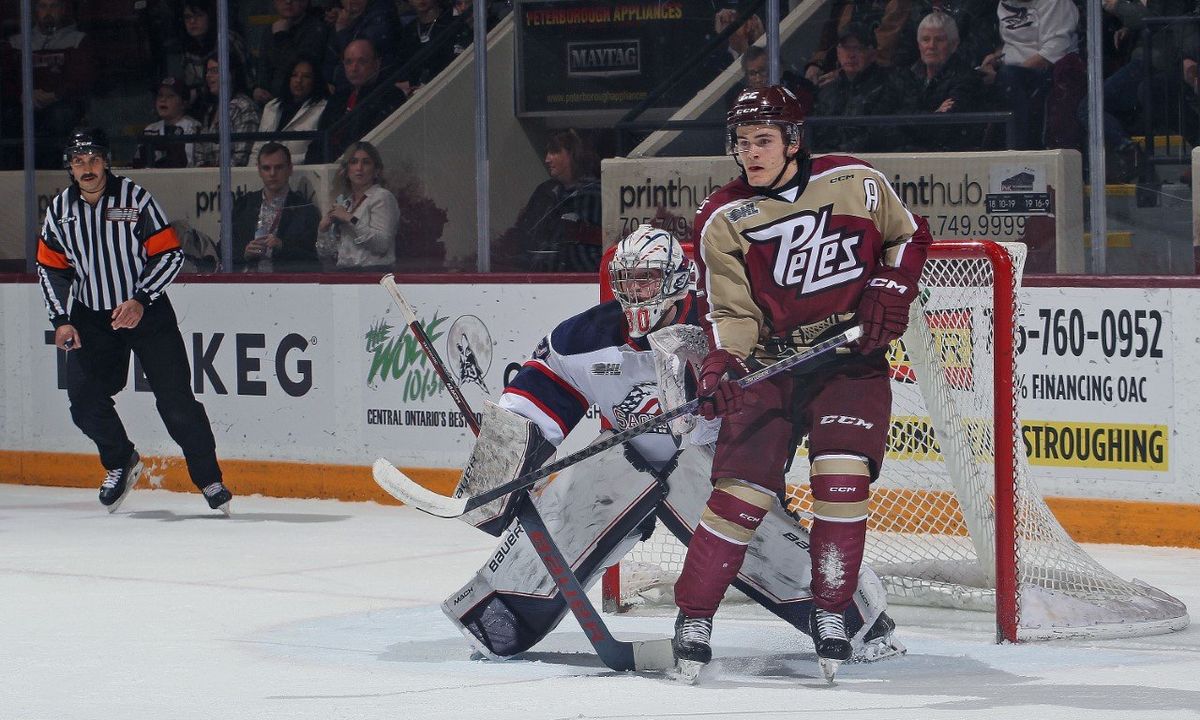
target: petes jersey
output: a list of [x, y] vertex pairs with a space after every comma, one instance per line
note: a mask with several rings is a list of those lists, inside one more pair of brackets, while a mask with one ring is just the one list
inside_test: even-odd
[[[652, 351], [644, 338], [630, 338], [627, 334], [621, 307], [617, 301], [609, 300], [563, 322], [543, 340], [501, 396], [498, 404], [534, 422], [548, 441], [558, 446], [594, 404], [617, 431], [624, 430], [661, 413]], [[669, 460], [678, 448], [677, 441], [665, 425], [631, 440], [630, 444], [650, 463], [659, 465]], [[685, 300], [683, 322], [697, 323], [691, 297]]]
[[924, 219], [909, 212], [880, 171], [850, 156], [824, 156], [811, 160], [807, 180], [765, 196], [739, 178], [713, 193], [699, 208], [694, 226], [698, 271], [698, 312], [714, 347], [722, 347], [741, 357], [748, 357], [765, 336], [813, 336], [856, 311], [862, 291], [873, 274], [896, 267], [914, 282], [919, 278], [931, 237]]

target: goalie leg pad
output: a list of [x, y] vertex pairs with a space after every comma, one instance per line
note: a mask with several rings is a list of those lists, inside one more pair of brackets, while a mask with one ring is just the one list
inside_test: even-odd
[[[479, 436], [454, 493], [454, 497], [477, 495], [514, 479], [527, 472], [537, 469], [553, 456], [555, 449], [532, 421], [488, 401], [485, 405]], [[514, 502], [520, 494], [516, 493], [496, 500], [464, 514], [461, 519], [493, 535], [500, 536], [515, 516]]]
[[826, 611], [841, 612], [850, 604], [855, 590], [864, 551], [870, 479], [869, 469], [865, 458], [843, 455], [823, 455], [813, 460], [810, 482], [812, 492], [814, 517], [810, 551], [813, 567], [812, 589], [815, 604]]
[[[519, 492], [524, 502], [534, 502], [558, 546], [585, 588], [600, 578], [604, 569], [625, 555], [641, 539], [647, 516], [651, 516], [663, 495], [664, 487], [651, 473], [639, 471], [626, 459], [623, 446], [617, 446], [563, 471], [533, 496]], [[569, 609], [520, 523], [512, 523], [495, 552], [472, 579], [442, 604], [442, 610], [479, 652], [494, 658], [509, 657], [529, 649], [555, 628]]]
[[762, 520], [774, 503], [774, 495], [763, 488], [734, 479], [718, 479], [689, 544], [681, 576], [675, 586], [676, 604], [686, 616], [694, 618], [712, 617], [728, 587], [740, 570], [749, 544]]

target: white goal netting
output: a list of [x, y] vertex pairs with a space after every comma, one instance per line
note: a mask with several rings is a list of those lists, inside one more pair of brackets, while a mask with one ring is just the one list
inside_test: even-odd
[[[936, 243], [927, 264], [908, 333], [891, 348], [893, 415], [883, 473], [873, 487], [865, 559], [883, 580], [892, 602], [991, 611], [996, 613], [1000, 639], [1023, 640], [1076, 636], [1144, 635], [1181, 629], [1188, 621], [1185, 606], [1170, 595], [1135, 580], [1126, 582], [1101, 566], [1070, 538], [1046, 505], [1027, 467], [1013, 388], [1016, 377], [1014, 334], [1019, 313], [1014, 300], [1024, 246], [1005, 246], [999, 258], [988, 255], [989, 243]], [[620, 605], [670, 600], [669, 587], [681, 568], [685, 549], [661, 526], [650, 540], [641, 544], [620, 564]], [[802, 514], [810, 509], [805, 458], [799, 457], [788, 477], [790, 507]], [[997, 276], [1012, 292], [995, 292]], [[1011, 258], [1014, 272], [1004, 266], [1003, 257]]]

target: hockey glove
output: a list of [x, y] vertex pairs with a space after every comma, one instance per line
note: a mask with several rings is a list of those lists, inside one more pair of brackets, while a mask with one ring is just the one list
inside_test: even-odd
[[749, 370], [745, 361], [723, 349], [711, 350], [705, 357], [700, 368], [697, 395], [701, 400], [698, 414], [709, 420], [739, 412], [741, 408], [744, 390], [734, 381], [748, 374]]
[[857, 320], [861, 326], [863, 333], [857, 347], [862, 354], [869, 354], [887, 346], [892, 341], [901, 337], [907, 328], [909, 307], [917, 292], [917, 283], [909, 279], [897, 269], [890, 268], [871, 276], [860, 299], [857, 314]]

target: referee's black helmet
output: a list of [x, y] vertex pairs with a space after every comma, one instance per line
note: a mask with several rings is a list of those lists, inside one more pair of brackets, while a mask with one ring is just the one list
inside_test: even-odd
[[63, 153], [64, 166], [69, 166], [72, 157], [81, 154], [93, 154], [101, 156], [106, 160], [110, 159], [107, 134], [101, 127], [76, 130], [71, 136], [68, 144]]

